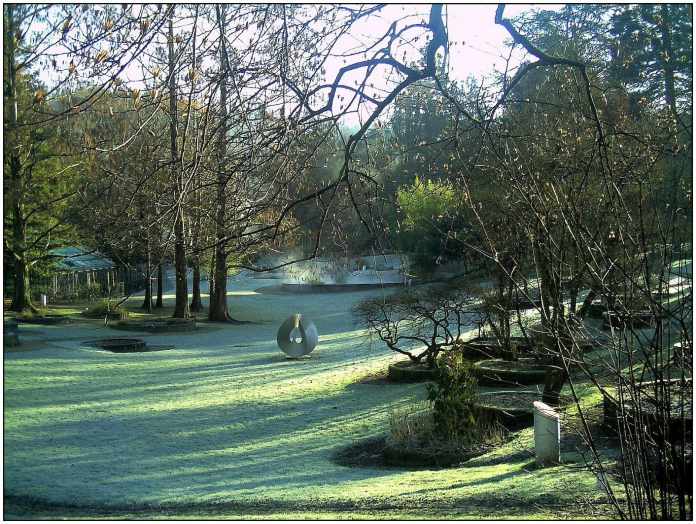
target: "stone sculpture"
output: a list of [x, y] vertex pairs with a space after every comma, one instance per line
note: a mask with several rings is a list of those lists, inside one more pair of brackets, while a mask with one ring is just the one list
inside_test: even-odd
[[281, 350], [288, 356], [292, 358], [298, 358], [307, 355], [312, 352], [318, 342], [318, 333], [316, 327], [313, 322], [303, 318], [302, 314], [296, 313], [287, 319], [280, 327], [277, 334], [277, 343]]

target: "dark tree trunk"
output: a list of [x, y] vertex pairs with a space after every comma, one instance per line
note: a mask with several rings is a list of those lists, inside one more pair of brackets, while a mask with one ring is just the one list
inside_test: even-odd
[[163, 308], [163, 288], [164, 284], [163, 265], [162, 263], [159, 263], [157, 273], [157, 296], [155, 306], [155, 308]]
[[662, 66], [664, 76], [665, 90], [665, 99], [676, 121], [679, 119], [676, 105], [675, 82], [675, 75], [673, 63], [674, 60], [670, 27], [670, 19], [669, 6], [663, 3], [660, 7], [659, 25], [662, 48], [662, 53], [658, 53], [658, 58]]
[[582, 304], [578, 312], [578, 316], [582, 318], [586, 317], [588, 311], [590, 306], [597, 295], [597, 292], [593, 289], [591, 289]]
[[14, 266], [15, 274], [15, 286], [13, 298], [10, 310], [20, 312], [26, 310], [37, 311], [33, 305], [31, 299], [30, 290], [29, 265], [23, 257], [16, 257]]
[[569, 309], [571, 314], [575, 316], [577, 304], [577, 299], [578, 293], [579, 291], [577, 287], [573, 286], [570, 290], [569, 292], [570, 296], [570, 304]]
[[190, 317], [188, 300], [187, 277], [184, 226], [183, 222], [184, 214], [181, 198], [185, 190], [183, 176], [177, 168], [179, 164], [177, 137], [177, 92], [175, 64], [173, 18], [175, 6], [170, 6], [168, 33], [169, 91], [170, 131], [171, 169], [172, 179], [176, 179], [177, 183], [178, 202], [176, 212], [174, 228], [175, 236], [175, 272], [176, 276], [175, 297], [175, 308], [173, 316], [177, 318], [186, 318]]
[[143, 304], [141, 308], [145, 310], [149, 313], [153, 312], [152, 311], [152, 285], [151, 278], [152, 274], [151, 255], [149, 241], [147, 243], [147, 258], [146, 262], [145, 283], [145, 295]]
[[150, 279], [146, 277], [145, 294], [144, 299], [142, 307], [146, 312], [151, 313], [153, 308], [152, 299], [152, 287]]
[[435, 369], [436, 365], [436, 359], [437, 353], [435, 349], [431, 347], [426, 356], [426, 363], [428, 368], [431, 369]]
[[[13, 255], [15, 277], [13, 298], [10, 310], [19, 312], [26, 310], [37, 311], [31, 302], [30, 283], [30, 263], [27, 256], [27, 226], [24, 214], [24, 208], [22, 170], [17, 132], [18, 118], [15, 55], [16, 49], [13, 38], [9, 38], [4, 52], [8, 70], [8, 75], [5, 94], [9, 103], [9, 122], [8, 129], [9, 133], [5, 135], [5, 147], [10, 148], [9, 163], [9, 191], [11, 199], [12, 240], [11, 251]], [[8, 3], [7, 10], [7, 29], [10, 35], [14, 35], [16, 30], [14, 22], [14, 7]]]
[[223, 247], [222, 251], [216, 249], [215, 258], [215, 269], [213, 277], [213, 291], [210, 297], [209, 320], [216, 321], [225, 321], [229, 320], [229, 316], [227, 308], [226, 293], [227, 275], [226, 258], [226, 254]]
[[213, 297], [214, 289], [214, 283], [215, 261], [214, 252], [210, 259], [210, 264], [208, 270], [207, 278], [209, 291], [209, 302], [211, 302]]
[[[225, 170], [225, 165], [227, 122], [227, 91], [226, 87], [227, 71], [227, 54], [224, 39], [220, 40], [220, 54], [222, 77], [220, 84], [220, 100], [221, 122], [218, 140], [218, 170], [215, 227], [216, 243], [214, 256], [215, 260], [215, 268], [213, 274], [213, 287], [210, 294], [209, 321], [225, 321], [229, 320], [226, 297], [227, 271], [227, 265], [225, 215], [225, 208], [226, 204], [225, 191], [227, 183], [227, 174]], [[218, 23], [222, 36], [224, 27], [223, 14], [224, 6], [218, 5], [217, 10]]]
[[200, 261], [198, 257], [195, 257], [193, 264], [192, 293], [192, 300], [190, 306], [190, 310], [193, 312], [198, 312], [203, 311], [203, 307], [201, 298], [200, 281], [201, 277], [200, 266]]
[[183, 225], [183, 209], [180, 208], [175, 225], [175, 277], [176, 281], [175, 292], [175, 305], [174, 318], [188, 318], [190, 315], [188, 302], [187, 271]]
[[542, 394], [542, 402], [555, 407], [560, 406], [560, 396], [563, 386], [568, 378], [564, 368], [557, 366], [549, 366], [549, 369], [546, 374], [544, 387]]

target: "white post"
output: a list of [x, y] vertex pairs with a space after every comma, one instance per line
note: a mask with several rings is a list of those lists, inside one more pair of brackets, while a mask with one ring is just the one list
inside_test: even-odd
[[40, 296], [41, 306], [42, 308], [46, 308], [47, 306], [47, 295], [45, 294], [41, 294]]
[[560, 463], [560, 418], [553, 408], [544, 403], [536, 400], [533, 404], [534, 408], [534, 434], [536, 458], [536, 463], [543, 466], [556, 464]]

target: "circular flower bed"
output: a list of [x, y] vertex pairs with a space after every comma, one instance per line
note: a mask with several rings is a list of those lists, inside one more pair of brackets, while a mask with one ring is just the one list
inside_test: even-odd
[[[534, 413], [533, 402], [538, 401], [542, 401], [543, 393], [539, 391], [495, 391], [491, 392], [480, 393], [479, 398], [475, 405], [480, 412], [497, 420], [509, 429], [517, 429], [525, 427], [532, 426], [534, 422]], [[567, 399], [562, 399], [561, 403], [567, 402]]]
[[429, 466], [444, 467], [452, 466], [466, 461], [474, 457], [482, 454], [490, 450], [490, 448], [483, 446], [479, 449], [464, 450], [459, 452], [440, 450], [409, 448], [404, 449], [392, 445], [387, 441], [382, 452], [385, 464], [392, 466], [411, 467], [425, 467]]
[[540, 308], [542, 304], [540, 299], [533, 296], [529, 297], [523, 295], [513, 299], [511, 306], [514, 309], [524, 310], [529, 309]]
[[497, 387], [538, 384], [544, 382], [549, 367], [531, 358], [522, 358], [515, 361], [508, 361], [501, 359], [489, 359], [480, 361], [474, 364], [473, 369], [480, 385]]
[[[581, 353], [592, 351], [599, 342], [594, 336], [590, 335], [582, 322], [574, 317], [567, 320], [567, 324], [570, 328], [563, 336], [564, 346], [569, 347], [577, 345], [577, 347]], [[552, 334], [549, 329], [545, 327], [539, 322], [527, 327], [527, 334], [534, 342], [536, 355], [539, 359], [557, 354], [558, 335]]]
[[55, 315], [47, 314], [45, 315], [21, 315], [16, 317], [16, 321], [19, 322], [33, 324], [51, 325], [67, 323], [72, 322], [71, 318], [64, 315]]
[[[688, 380], [682, 383], [678, 379], [664, 380], [664, 384], [657, 388], [654, 381], [637, 383], [633, 392], [627, 387], [624, 393], [623, 410], [618, 402], [618, 395], [615, 389], [613, 393], [614, 399], [604, 396], [603, 401], [603, 412], [605, 425], [614, 430], [618, 420], [623, 416], [629, 421], [636, 419], [635, 411], [640, 411], [640, 423], [647, 425], [653, 433], [658, 434], [665, 431], [665, 419], [669, 418], [667, 430], [670, 435], [680, 436], [691, 432], [693, 427], [693, 414], [692, 383]], [[669, 400], [670, 408], [667, 416], [665, 403], [662, 399], [666, 391], [669, 391]]]
[[90, 340], [83, 342], [84, 345], [101, 349], [115, 353], [144, 353], [157, 352], [174, 349], [173, 345], [150, 345], [141, 339], [133, 338], [107, 338], [103, 339]]
[[136, 331], [159, 332], [177, 332], [192, 331], [197, 329], [196, 321], [192, 318], [188, 319], [170, 318], [157, 318], [159, 319], [135, 320], [123, 320], [114, 324], [113, 327], [119, 329]]
[[541, 401], [543, 393], [535, 391], [497, 391], [492, 392], [481, 393], [478, 400], [475, 405], [481, 413], [491, 417], [499, 421], [508, 428], [512, 427], [519, 428], [533, 425], [533, 401]]
[[396, 382], [414, 382], [434, 380], [437, 376], [438, 371], [437, 368], [432, 368], [423, 363], [408, 360], [394, 363], [389, 365], [387, 377], [389, 381]]
[[390, 424], [390, 430], [385, 440], [382, 454], [385, 464], [394, 466], [409, 467], [435, 466], [444, 467], [459, 464], [493, 449], [503, 443], [508, 437], [508, 432], [496, 422], [491, 423], [488, 417], [478, 417], [473, 421], [467, 420], [457, 432], [443, 433], [443, 429], [438, 427], [434, 411], [427, 410], [401, 414], [393, 414]]
[[94, 345], [103, 349], [116, 353], [144, 352], [148, 350], [146, 344], [142, 339], [130, 338], [111, 338], [94, 341]]
[[396, 467], [407, 468], [446, 467], [455, 466], [470, 459], [484, 454], [496, 446], [483, 444], [477, 447], [455, 451], [448, 449], [440, 449], [436, 448], [424, 449], [409, 447], [400, 447], [389, 441], [388, 437], [381, 436], [366, 439], [354, 443], [337, 451], [333, 456], [333, 460], [340, 465], [350, 467]]
[[[478, 360], [496, 358], [511, 360], [516, 356], [512, 350], [504, 348], [496, 338], [478, 337], [465, 342], [460, 345], [461, 350], [466, 358], [473, 360]], [[525, 354], [531, 352], [532, 347], [525, 337], [511, 337], [510, 344], [517, 354]]]
[[605, 303], [600, 299], [596, 299], [591, 302], [588, 306], [586, 312], [587, 317], [597, 319], [601, 319], [603, 314], [607, 311], [607, 307]]
[[654, 327], [659, 316], [648, 310], [646, 311], [638, 311], [629, 313], [616, 311], [606, 311], [601, 315], [604, 321], [603, 326], [604, 329], [633, 327], [634, 328], [645, 328]]

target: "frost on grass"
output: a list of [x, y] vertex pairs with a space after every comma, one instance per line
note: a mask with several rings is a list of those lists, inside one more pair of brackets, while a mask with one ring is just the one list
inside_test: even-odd
[[[51, 340], [42, 350], [5, 355], [5, 493], [77, 505], [200, 504], [236, 501], [254, 505], [254, 501], [303, 502], [307, 507], [339, 504], [375, 506], [386, 503], [399, 507], [466, 504], [465, 500], [491, 501], [491, 512], [496, 506], [499, 492], [536, 512], [547, 496], [573, 499], [574, 494], [557, 488], [561, 479], [572, 479], [578, 488], [593, 489], [594, 479], [583, 473], [524, 470], [528, 461], [510, 448], [511, 461], [466, 468], [409, 471], [379, 468], [352, 468], [338, 465], [330, 459], [337, 449], [360, 439], [384, 433], [392, 410], [426, 397], [423, 384], [379, 386], [359, 383], [360, 377], [383, 370], [394, 357], [386, 348], [370, 347], [348, 312], [355, 301], [380, 291], [303, 297], [300, 309], [295, 296], [253, 294], [260, 281], [237, 282], [229, 302], [242, 318], [262, 322], [177, 334], [175, 351], [116, 355], [80, 345], [82, 340], [111, 335], [110, 330], [89, 325], [53, 326], [32, 336]], [[298, 311], [314, 320], [322, 338], [309, 359], [293, 361], [285, 358], [275, 344], [275, 332], [281, 320]], [[145, 335], [148, 345], [173, 343], [167, 335]]]

